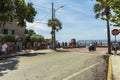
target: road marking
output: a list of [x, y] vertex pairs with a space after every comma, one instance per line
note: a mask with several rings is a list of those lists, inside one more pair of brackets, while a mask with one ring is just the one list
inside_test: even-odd
[[74, 73], [71, 75], [63, 79], [64, 80], [68, 80], [77, 75], [81, 73], [90, 69], [99, 64], [103, 62], [102, 60], [101, 62], [97, 62], [97, 63], [90, 66], [81, 70], [81, 71]]

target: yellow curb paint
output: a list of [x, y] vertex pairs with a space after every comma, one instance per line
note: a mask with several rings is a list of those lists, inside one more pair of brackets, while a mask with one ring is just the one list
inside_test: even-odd
[[112, 63], [111, 56], [112, 58], [111, 54], [109, 57], [108, 66], [107, 79], [108, 80], [112, 80]]

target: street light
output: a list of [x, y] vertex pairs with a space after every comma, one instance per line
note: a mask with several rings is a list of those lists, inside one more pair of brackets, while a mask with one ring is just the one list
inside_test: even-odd
[[54, 8], [54, 4], [52, 2], [52, 19], [56, 18], [55, 17], [55, 12], [59, 9], [64, 7], [65, 6], [61, 6], [56, 9]]
[[54, 7], [53, 11], [54, 9], [53, 13], [54, 11], [53, 15], [53, 18], [55, 18], [55, 12], [59, 9], [64, 7], [65, 6], [61, 6], [56, 9]]
[[61, 6], [56, 9], [54, 10], [57, 11], [59, 9], [64, 7], [65, 6]]

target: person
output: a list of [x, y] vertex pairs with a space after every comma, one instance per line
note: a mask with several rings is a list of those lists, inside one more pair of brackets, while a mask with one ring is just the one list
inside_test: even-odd
[[116, 41], [112, 43], [112, 50], [114, 50], [114, 53], [117, 54], [117, 51], [119, 47], [118, 41], [117, 43]]
[[14, 53], [17, 54], [18, 49], [18, 45], [15, 41], [14, 46]]
[[7, 44], [4, 42], [3, 41], [2, 48], [2, 54], [5, 54], [3, 55], [7, 54]]
[[90, 51], [96, 51], [96, 46], [93, 44], [91, 42], [89, 48], [88, 46], [89, 50]]
[[0, 55], [2, 55], [2, 42], [0, 42]]

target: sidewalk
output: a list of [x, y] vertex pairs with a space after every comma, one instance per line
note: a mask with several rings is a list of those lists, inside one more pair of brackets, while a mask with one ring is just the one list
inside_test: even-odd
[[112, 64], [112, 77], [113, 79], [111, 80], [120, 80], [120, 55], [113, 55], [111, 56]]
[[50, 49], [38, 50], [34, 50], [30, 49], [32, 50], [25, 50], [27, 51], [23, 50], [21, 52], [17, 52], [17, 54], [13, 53], [12, 53], [8, 55], [0, 55], [0, 59], [8, 57], [20, 56], [21, 55], [27, 54], [40, 53], [50, 53], [54, 52], [54, 51]]
[[21, 51], [23, 52], [17, 52], [17, 54], [12, 54], [14, 55], [18, 55], [18, 56], [23, 54], [27, 54], [40, 53], [48, 53], [55, 52], [53, 50], [49, 49], [38, 50], [34, 50], [32, 49], [30, 50], [25, 50], [27, 51], [23, 50]]

